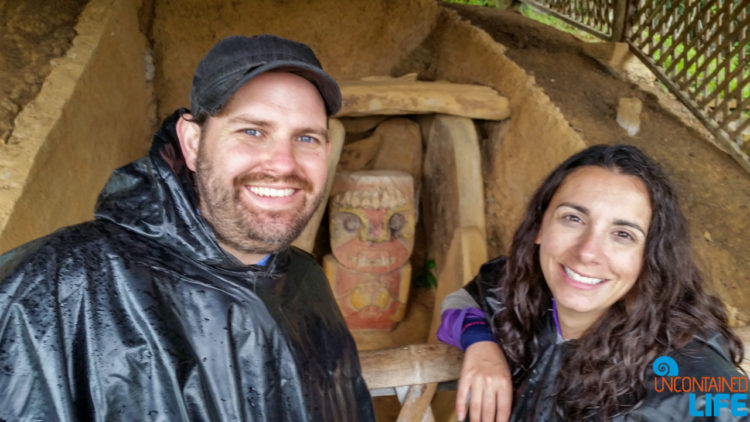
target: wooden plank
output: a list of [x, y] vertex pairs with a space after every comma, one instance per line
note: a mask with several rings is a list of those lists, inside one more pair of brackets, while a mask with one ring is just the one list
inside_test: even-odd
[[419, 384], [435, 383], [457, 380], [460, 374], [463, 353], [458, 349], [447, 344], [437, 343], [435, 344], [421, 344], [389, 349], [363, 351], [359, 352], [363, 376], [370, 390], [391, 387]]
[[435, 393], [437, 384], [432, 383], [425, 385], [412, 385], [402, 405], [402, 408], [397, 418], [397, 422], [434, 422], [435, 420], [430, 407], [430, 404]]

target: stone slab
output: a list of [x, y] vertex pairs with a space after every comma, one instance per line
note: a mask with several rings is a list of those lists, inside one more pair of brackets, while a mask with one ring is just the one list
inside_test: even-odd
[[372, 131], [381, 123], [390, 117], [383, 115], [372, 115], [374, 116], [350, 117], [342, 117], [340, 119], [347, 133], [347, 143], [351, 135], [355, 136]]
[[331, 144], [331, 150], [328, 159], [328, 172], [326, 186], [326, 191], [324, 198], [301, 234], [296, 238], [292, 244], [312, 254], [315, 243], [316, 236], [327, 207], [327, 199], [331, 190], [337, 167], [343, 146], [345, 133], [342, 123], [337, 118], [329, 118], [329, 140]]
[[372, 163], [380, 146], [381, 141], [381, 137], [379, 133], [375, 133], [365, 138], [359, 139], [355, 141], [347, 143], [344, 145], [338, 165], [338, 170], [353, 171], [368, 170], [372, 168]]
[[380, 144], [372, 163], [372, 169], [402, 170], [411, 174], [415, 182], [415, 190], [419, 188], [422, 172], [422, 141], [419, 124], [410, 119], [404, 118], [393, 118], [380, 124], [376, 130], [381, 138]]
[[482, 178], [481, 163], [477, 133], [472, 120], [467, 118], [443, 115], [436, 115], [431, 120], [423, 165], [422, 205], [425, 230], [427, 235], [428, 257], [434, 259], [440, 270], [455, 231], [459, 227], [475, 227], [482, 233], [481, 237], [485, 239], [485, 215], [484, 186]]
[[421, 177], [423, 152], [422, 139], [420, 125], [411, 119], [398, 117], [387, 119], [378, 125], [370, 136], [350, 142], [345, 143], [339, 162], [339, 170], [351, 171], [370, 170], [399, 170], [407, 172], [413, 176], [415, 183], [415, 188], [419, 188]]
[[440, 314], [441, 304], [447, 295], [457, 290], [471, 280], [478, 273], [480, 266], [488, 260], [486, 241], [482, 230], [476, 227], [457, 227], [453, 235], [446, 256], [439, 270], [433, 315], [428, 336], [428, 342], [438, 342], [436, 335], [441, 321]]
[[510, 108], [508, 100], [490, 87], [479, 85], [453, 83], [445, 81], [430, 82], [380, 78], [376, 79], [345, 81], [340, 82], [343, 99], [342, 109], [336, 116], [343, 117], [374, 115], [384, 115], [425, 114], [436, 113], [456, 115], [476, 119], [501, 120], [510, 117]]

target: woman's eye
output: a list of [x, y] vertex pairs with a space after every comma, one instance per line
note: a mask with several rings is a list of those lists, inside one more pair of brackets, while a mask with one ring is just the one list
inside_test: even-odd
[[573, 215], [567, 214], [569, 215], [564, 215], [563, 218], [564, 220], [574, 222], [581, 222], [582, 220], [577, 215]]
[[616, 231], [615, 234], [618, 238], [621, 238], [627, 240], [635, 240], [635, 238], [631, 233], [624, 231]]

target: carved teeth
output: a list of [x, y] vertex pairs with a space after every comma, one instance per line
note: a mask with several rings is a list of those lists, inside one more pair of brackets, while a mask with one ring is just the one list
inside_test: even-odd
[[376, 209], [404, 207], [408, 202], [406, 195], [398, 189], [389, 186], [387, 187], [381, 187], [346, 191], [335, 195], [332, 199], [332, 206], [342, 208], [369, 208]]

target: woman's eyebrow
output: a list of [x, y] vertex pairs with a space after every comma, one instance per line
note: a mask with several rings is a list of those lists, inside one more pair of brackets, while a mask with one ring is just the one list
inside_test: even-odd
[[645, 231], [641, 226], [636, 223], [626, 220], [618, 219], [613, 222], [617, 225], [620, 225], [630, 227], [635, 229], [639, 231], [645, 236], [646, 236], [646, 232]]
[[574, 203], [566, 202], [562, 202], [555, 208], [568, 207], [572, 208], [586, 215], [590, 214], [589, 213], [589, 209], [583, 206]]
[[[640, 225], [634, 222], [628, 220], [620, 219], [615, 219], [613, 223], [617, 225], [625, 226], [633, 228], [641, 232], [646, 237], [646, 232]], [[574, 209], [586, 215], [589, 215], [589, 209], [583, 206], [574, 203], [566, 202], [561, 202], [556, 208], [565, 207], [569, 207]]]

